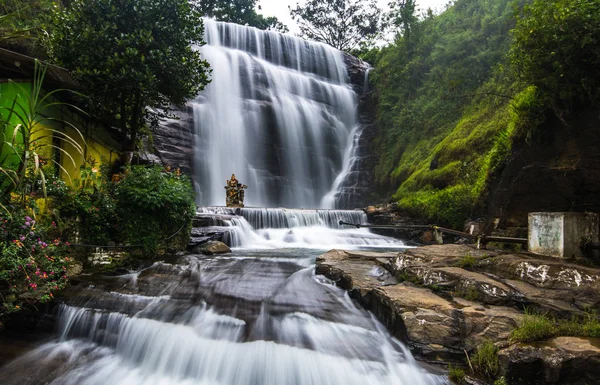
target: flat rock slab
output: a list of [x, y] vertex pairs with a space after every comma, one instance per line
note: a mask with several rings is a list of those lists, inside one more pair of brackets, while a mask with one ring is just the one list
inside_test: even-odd
[[[600, 269], [528, 254], [501, 254], [497, 252], [476, 249], [466, 245], [433, 245], [408, 250], [399, 254], [397, 258], [390, 260], [387, 267], [393, 274], [411, 277], [413, 281], [426, 285], [435, 285], [451, 291], [454, 295], [492, 305], [512, 306], [521, 308], [528, 307], [544, 312], [550, 312], [559, 317], [569, 317], [574, 314], [580, 314], [585, 307], [600, 310]], [[469, 256], [470, 266], [462, 268]]]
[[379, 257], [378, 253], [347, 252], [339, 250], [333, 250], [317, 258], [317, 273], [324, 274], [346, 290], [367, 309], [372, 311], [395, 336], [406, 342], [422, 356], [433, 359], [464, 359], [464, 350], [470, 351], [485, 340], [505, 340], [521, 318], [521, 312], [508, 307], [486, 306], [466, 300], [453, 300], [437, 295], [427, 288], [396, 282], [394, 276], [381, 267], [389, 262], [389, 259]]
[[502, 371], [506, 375], [508, 383], [516, 385], [521, 384], [571, 384], [576, 385], [597, 384], [600, 377], [600, 339], [572, 337], [557, 337], [546, 341], [527, 344], [516, 344], [502, 350], [498, 354]]

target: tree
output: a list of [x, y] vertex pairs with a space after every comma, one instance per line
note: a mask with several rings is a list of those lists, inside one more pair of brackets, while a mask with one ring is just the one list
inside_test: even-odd
[[38, 45], [39, 40], [45, 35], [45, 30], [43, 26], [45, 17], [52, 9], [52, 0], [0, 0], [0, 47], [20, 52], [38, 57], [42, 56], [43, 50]]
[[97, 106], [110, 117], [118, 120], [123, 133], [124, 151], [134, 151], [140, 130], [145, 127], [149, 118], [156, 118], [155, 108], [168, 111], [170, 105], [181, 105], [188, 99], [196, 96], [208, 82], [209, 64], [201, 58], [196, 47], [202, 45], [203, 26], [200, 14], [189, 6], [188, 0], [74, 0], [65, 9], [56, 9], [53, 21], [54, 29], [50, 39], [50, 55], [53, 61], [71, 71], [73, 78], [79, 82]]
[[531, 5], [525, 6], [513, 31], [514, 41], [510, 53], [511, 63], [517, 74], [526, 85], [534, 85], [552, 106], [559, 117], [577, 103], [587, 104], [600, 102], [600, 73], [598, 69], [600, 62], [600, 3], [596, 0], [535, 0]]
[[287, 32], [288, 28], [275, 17], [265, 17], [257, 13], [255, 9], [261, 9], [257, 0], [237, 0], [233, 1], [223, 0], [194, 0], [193, 5], [202, 15], [213, 18], [220, 21], [229, 22], [250, 26], [265, 30], [275, 30], [281, 32]]
[[394, 29], [408, 41], [410, 40], [411, 31], [418, 22], [416, 14], [417, 9], [415, 0], [393, 0], [389, 3], [390, 11], [385, 15], [386, 23], [389, 27]]
[[297, 4], [296, 9], [290, 9], [291, 17], [298, 22], [302, 37], [328, 44], [340, 50], [347, 51], [362, 46], [370, 46], [379, 32], [381, 11], [377, 6], [375, 0], [364, 1], [358, 0], [309, 0], [303, 5]]

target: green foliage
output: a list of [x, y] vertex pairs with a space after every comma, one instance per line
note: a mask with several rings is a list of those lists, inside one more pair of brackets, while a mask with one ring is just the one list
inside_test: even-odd
[[526, 309], [525, 315], [518, 327], [511, 333], [510, 340], [513, 342], [531, 342], [543, 340], [558, 336], [570, 336], [589, 337], [596, 338], [600, 337], [600, 323], [595, 312], [589, 312], [582, 316], [575, 316], [568, 320], [561, 319], [557, 320], [546, 314], [536, 314]]
[[478, 373], [484, 375], [489, 378], [493, 378], [497, 373], [499, 368], [498, 353], [498, 349], [491, 341], [487, 341], [481, 345], [477, 348], [476, 352], [471, 358], [472, 365], [474, 370]]
[[196, 96], [208, 82], [208, 63], [202, 59], [196, 47], [202, 45], [203, 24], [199, 12], [191, 8], [187, 0], [123, 0], [75, 0], [62, 9], [56, 8], [53, 20], [53, 32], [49, 38], [51, 59], [56, 63], [68, 69], [72, 75], [86, 90], [100, 112], [119, 121], [124, 135], [123, 142], [125, 150], [134, 151], [140, 130], [144, 127], [148, 118], [156, 119], [155, 107], [167, 112], [170, 105], [181, 105], [188, 99]]
[[500, 377], [494, 381], [493, 385], [508, 385], [504, 376]]
[[[193, 7], [202, 15], [210, 17], [220, 21], [230, 22], [255, 27], [260, 29], [275, 30], [281, 32], [287, 32], [288, 28], [275, 17], [265, 17], [257, 13], [256, 9], [258, 4], [258, 0], [238, 0], [234, 1], [220, 0], [197, 0], [192, 2]], [[258, 8], [260, 11], [260, 6]]]
[[464, 383], [465, 375], [465, 371], [461, 368], [456, 366], [450, 365], [448, 367], [448, 377], [449, 379], [457, 384], [462, 384]]
[[557, 332], [555, 322], [547, 316], [533, 313], [526, 309], [525, 315], [520, 324], [516, 329], [511, 332], [510, 339], [513, 342], [531, 342], [546, 339], [555, 336]]
[[55, 160], [48, 156], [51, 151], [56, 150], [68, 159], [75, 165], [73, 158], [68, 152], [52, 143], [52, 138], [56, 137], [72, 146], [76, 152], [83, 153], [83, 148], [78, 141], [67, 134], [59, 126], [67, 126], [74, 130], [81, 142], [85, 143], [83, 136], [77, 127], [67, 121], [54, 117], [62, 112], [62, 109], [71, 109], [86, 114], [75, 106], [58, 100], [57, 95], [68, 91], [60, 89], [45, 93], [42, 89], [47, 66], [40, 64], [36, 59], [35, 66], [34, 79], [29, 88], [21, 84], [10, 82], [18, 91], [13, 100], [7, 100], [9, 105], [0, 105], [0, 126], [2, 130], [2, 135], [0, 167], [0, 182], [4, 198], [8, 197], [10, 192], [15, 192], [24, 196], [33, 192], [38, 180], [45, 196], [46, 192], [46, 177], [42, 167], [45, 162], [49, 162], [62, 169], [61, 165]]
[[120, 219], [119, 226], [127, 243], [134, 244], [141, 244], [147, 254], [155, 253], [160, 243], [179, 230], [179, 237], [187, 239], [192, 218], [195, 212], [194, 195], [190, 180], [185, 176], [181, 176], [163, 171], [160, 167], [147, 168], [138, 166], [134, 166], [127, 172], [125, 177], [115, 186], [115, 193], [117, 208], [117, 214]]
[[70, 259], [65, 256], [68, 245], [57, 239], [52, 240], [48, 239], [44, 228], [32, 218], [24, 214], [20, 205], [13, 209], [11, 216], [0, 217], [0, 299], [2, 303], [0, 310], [0, 318], [5, 314], [48, 301], [53, 297], [55, 292], [65, 287], [68, 281], [66, 272]]
[[513, 68], [524, 84], [536, 86], [543, 101], [551, 104], [559, 117], [580, 103], [600, 103], [600, 74], [598, 70], [600, 59], [600, 3], [595, 0], [535, 0], [532, 4], [525, 6], [512, 33], [515, 40], [510, 52], [510, 58]]
[[297, 4], [296, 8], [290, 10], [291, 16], [298, 24], [301, 36], [307, 39], [322, 42], [343, 51], [347, 51], [360, 47], [371, 46], [379, 32], [380, 24], [380, 11], [375, 0], [364, 1], [356, 0], [306, 0], [304, 4]]
[[45, 16], [51, 11], [52, 5], [52, 0], [0, 0], [0, 47], [22, 52], [31, 55], [39, 55], [44, 51], [39, 45], [46, 32], [45, 27]]
[[516, 131], [509, 126], [515, 120], [510, 113], [512, 96], [519, 91], [509, 73], [501, 64], [510, 44], [510, 30], [515, 21], [510, 0], [480, 0], [474, 1], [459, 0], [442, 14], [435, 16], [430, 13], [419, 20], [414, 17], [414, 3], [400, 2], [403, 7], [396, 10], [395, 17], [398, 33], [394, 43], [376, 53], [375, 70], [372, 76], [378, 100], [378, 120], [382, 129], [373, 146], [381, 155], [375, 170], [376, 183], [396, 189], [393, 198], [398, 201], [399, 207], [409, 214], [433, 222], [460, 228], [465, 220], [481, 206], [490, 179], [500, 170], [509, 154]]
[[477, 261], [475, 257], [470, 254], [468, 254], [460, 258], [457, 264], [459, 267], [468, 269], [472, 268], [476, 265]]

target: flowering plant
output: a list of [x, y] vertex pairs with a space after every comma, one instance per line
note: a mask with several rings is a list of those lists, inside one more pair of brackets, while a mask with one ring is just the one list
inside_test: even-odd
[[3, 306], [0, 310], [0, 314], [19, 310], [24, 306], [29, 306], [48, 301], [53, 297], [55, 292], [66, 286], [68, 279], [66, 272], [70, 260], [66, 255], [68, 243], [64, 243], [59, 239], [48, 241], [44, 239], [44, 232], [39, 229], [35, 219], [28, 216], [19, 216], [13, 215], [12, 219], [0, 217], [0, 279], [4, 286], [1, 291]]

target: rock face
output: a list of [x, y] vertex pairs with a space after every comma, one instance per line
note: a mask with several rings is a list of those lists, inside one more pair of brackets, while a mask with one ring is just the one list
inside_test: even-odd
[[194, 142], [193, 129], [193, 113], [191, 107], [186, 106], [181, 109], [173, 111], [173, 115], [179, 119], [161, 119], [154, 131], [154, 139], [153, 144], [157, 155], [164, 166], [171, 166], [172, 169], [180, 168], [182, 172], [188, 175], [192, 175], [192, 169], [194, 153], [193, 146]]
[[366, 206], [371, 198], [374, 183], [372, 170], [375, 164], [376, 151], [372, 148], [374, 138], [378, 129], [375, 117], [376, 111], [376, 104], [372, 92], [370, 94], [368, 74], [370, 66], [366, 63], [348, 54], [344, 54], [344, 60], [352, 86], [358, 98], [358, 114], [360, 129], [354, 137], [353, 162], [348, 174], [340, 186], [336, 203], [336, 208], [354, 208]]
[[[401, 253], [383, 253], [333, 250], [318, 257], [316, 272], [333, 280], [363, 306], [370, 311], [398, 338], [406, 343], [417, 356], [433, 362], [453, 362], [464, 363], [465, 352], [472, 355], [481, 344], [491, 340], [499, 349], [500, 375], [504, 375], [510, 384], [590, 384], [600, 382], [600, 339], [561, 337], [533, 344], [512, 344], [509, 338], [511, 333], [521, 322], [525, 308], [560, 318], [569, 319], [591, 309], [597, 310], [600, 296], [600, 270], [538, 257], [531, 254], [504, 254], [492, 251], [478, 250], [466, 245], [433, 245], [406, 250]], [[578, 371], [586, 371], [584, 375], [578, 375]]]
[[496, 182], [490, 186], [491, 193], [488, 202], [488, 216], [501, 219], [500, 227], [527, 226], [527, 213], [537, 211], [559, 211], [596, 212], [600, 211], [600, 138], [597, 134], [600, 123], [600, 118], [596, 112], [590, 110], [577, 112], [567, 127], [556, 118], [547, 120], [538, 131], [544, 133], [529, 144], [524, 142], [515, 143], [512, 156]]
[[600, 339], [569, 337], [557, 337], [546, 341], [529, 344], [515, 344], [499, 352], [499, 362], [509, 384], [526, 384], [530, 385], [539, 384], [596, 384], [600, 378]]

